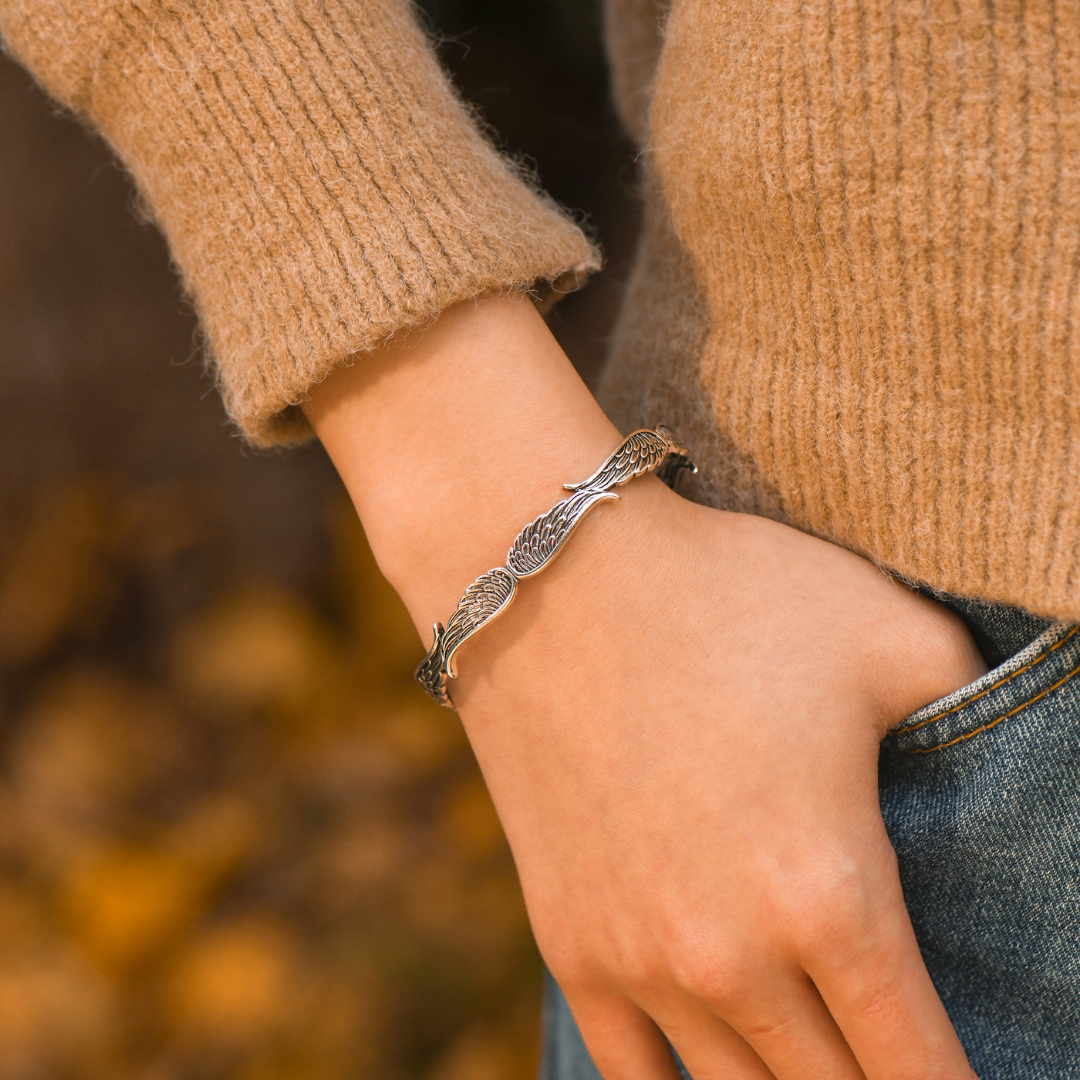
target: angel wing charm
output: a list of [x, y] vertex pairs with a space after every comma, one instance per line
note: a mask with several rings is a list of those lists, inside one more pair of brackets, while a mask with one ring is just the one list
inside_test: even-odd
[[445, 632], [441, 623], [437, 622], [434, 625], [434, 642], [424, 659], [415, 671], [414, 677], [427, 694], [439, 704], [449, 708], [454, 708], [447, 690], [442, 648]]
[[583, 490], [560, 502], [550, 510], [538, 517], [520, 532], [508, 554], [506, 564], [509, 571], [518, 579], [534, 575], [544, 568], [561, 548], [583, 517], [593, 506], [602, 501], [620, 498], [614, 492], [606, 491]]
[[672, 489], [681, 470], [697, 471], [685, 449], [671, 430], [661, 424], [654, 429], [642, 429], [629, 435], [586, 482], [563, 486], [573, 493], [533, 520], [518, 535], [508, 553], [505, 565], [486, 572], [470, 585], [446, 625], [434, 624], [434, 643], [414, 674], [421, 686], [438, 704], [455, 709], [448, 688], [449, 680], [457, 677], [453, 659], [460, 646], [504, 611], [515, 597], [519, 580], [538, 573], [555, 557], [587, 512], [600, 502], [620, 497], [610, 489], [646, 472], [655, 471]]
[[689, 457], [689, 451], [679, 443], [674, 433], [663, 425], [653, 429], [641, 429], [628, 436], [591, 477], [581, 483], [563, 485], [569, 491], [606, 490], [623, 484], [644, 473], [658, 470], [670, 456], [672, 468], [665, 467], [660, 476], [671, 487], [673, 478], [683, 469], [697, 472]]
[[453, 614], [448, 621], [442, 647], [443, 664], [449, 678], [457, 678], [453, 662], [455, 652], [465, 641], [503, 612], [516, 594], [517, 581], [513, 574], [501, 566], [484, 573], [467, 589]]

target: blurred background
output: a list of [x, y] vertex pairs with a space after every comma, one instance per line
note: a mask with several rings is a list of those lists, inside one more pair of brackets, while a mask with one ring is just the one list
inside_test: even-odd
[[[539, 1051], [540, 971], [509, 852], [456, 716], [429, 704], [410, 679], [422, 648], [397, 599], [379, 575], [341, 487], [318, 446], [256, 455], [235, 436], [200, 365], [196, 328], [156, 231], [136, 218], [132, 188], [105, 148], [52, 108], [20, 68], [0, 57], [0, 1076], [5, 1080], [407, 1080], [514, 1080], [534, 1076]], [[423, 4], [447, 65], [510, 152], [532, 162], [551, 194], [587, 219], [606, 247], [608, 270], [554, 314], [554, 329], [588, 380], [597, 376], [634, 237], [633, 155], [609, 106], [597, 8], [588, 0], [430, 0]]]

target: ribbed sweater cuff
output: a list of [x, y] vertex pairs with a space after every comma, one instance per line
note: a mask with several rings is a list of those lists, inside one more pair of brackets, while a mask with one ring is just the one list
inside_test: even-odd
[[599, 264], [596, 252], [577, 227], [491, 147], [449, 86], [406, 0], [264, 0], [83, 0], [0, 0], [0, 23], [11, 46], [52, 93], [97, 125], [130, 168], [153, 216], [162, 227], [206, 330], [227, 408], [251, 440], [261, 446], [304, 436], [307, 428], [296, 405], [337, 363], [429, 321], [449, 304], [478, 295], [546, 281], [567, 289]]

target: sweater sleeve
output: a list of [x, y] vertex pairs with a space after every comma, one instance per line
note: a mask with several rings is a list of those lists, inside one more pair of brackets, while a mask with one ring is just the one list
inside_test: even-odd
[[442, 72], [407, 0], [0, 0], [0, 29], [8, 46], [52, 95], [103, 133], [130, 170], [149, 210], [166, 235], [186, 288], [196, 303], [227, 409], [253, 443], [266, 446], [309, 434], [298, 405], [310, 387], [346, 358], [429, 321], [444, 307], [472, 296], [545, 282], [566, 289], [598, 265], [597, 253], [575, 225], [490, 145]]

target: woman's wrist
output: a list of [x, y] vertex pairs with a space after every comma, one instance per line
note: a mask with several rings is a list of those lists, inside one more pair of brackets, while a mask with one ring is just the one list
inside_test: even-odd
[[447, 618], [465, 587], [481, 572], [501, 563], [520, 527], [565, 495], [561, 484], [586, 478], [618, 442], [619, 435], [587, 390], [528, 299], [504, 297], [456, 305], [426, 330], [339, 369], [313, 390], [305, 409], [352, 496], [381, 569], [402, 596], [419, 628]]

